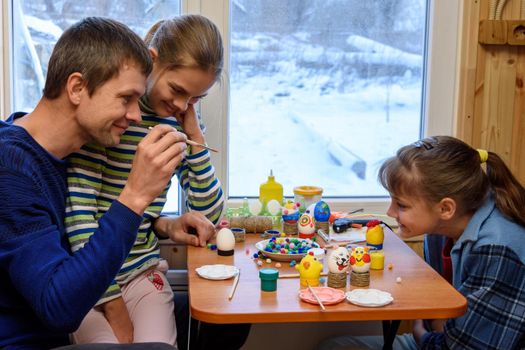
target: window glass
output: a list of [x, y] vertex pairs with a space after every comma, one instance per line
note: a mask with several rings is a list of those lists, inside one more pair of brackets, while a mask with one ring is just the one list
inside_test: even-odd
[[292, 196], [293, 187], [300, 185], [315, 185], [324, 188], [323, 197], [371, 197], [388, 195], [377, 182], [377, 171], [383, 160], [392, 155], [401, 146], [416, 140], [421, 136], [427, 0], [386, 1], [382, 0], [237, 0], [231, 2], [231, 45], [229, 145], [229, 197], [258, 196], [259, 185], [264, 182], [271, 169], [277, 180], [283, 184], [286, 196]]
[[[47, 69], [47, 64], [54, 45], [62, 33], [64, 29], [82, 18], [89, 16], [101, 16], [114, 18], [126, 24], [142, 37], [153, 24], [167, 16], [171, 17], [180, 13], [180, 0], [121, 0], [117, 1], [97, 0], [64, 0], [60, 1], [38, 0], [21, 0], [12, 2], [13, 33], [12, 42], [13, 52], [12, 65], [13, 73], [12, 98], [14, 111], [29, 111], [33, 109], [42, 95]], [[173, 185], [168, 194], [168, 202], [164, 208], [164, 212], [178, 212], [178, 186]], [[179, 183], [175, 177], [173, 184]]]

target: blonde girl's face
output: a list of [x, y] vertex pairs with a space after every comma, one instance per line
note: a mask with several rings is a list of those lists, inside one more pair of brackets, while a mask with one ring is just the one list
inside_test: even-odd
[[426, 202], [418, 197], [402, 196], [391, 195], [391, 203], [387, 212], [387, 215], [395, 219], [398, 224], [398, 233], [403, 238], [408, 238], [418, 236], [427, 233], [435, 233], [440, 224], [440, 212], [438, 204], [434, 205], [430, 205]]
[[185, 67], [172, 70], [162, 69], [156, 63], [153, 70], [148, 79], [146, 92], [151, 106], [157, 115], [161, 117], [176, 116], [184, 115], [189, 106], [194, 104], [207, 95], [208, 91], [216, 81], [216, 77], [212, 72], [203, 70], [198, 68], [187, 68]]

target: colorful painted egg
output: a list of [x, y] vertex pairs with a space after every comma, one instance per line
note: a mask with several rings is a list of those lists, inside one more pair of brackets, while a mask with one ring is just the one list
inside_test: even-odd
[[313, 212], [313, 215], [316, 221], [322, 222], [326, 222], [329, 221], [330, 215], [330, 209], [327, 203], [323, 201], [320, 201], [315, 204]]
[[315, 223], [314, 219], [311, 215], [305, 213], [305, 214], [301, 215], [301, 216], [298, 223], [298, 229], [299, 233], [304, 234], [311, 234], [315, 233]]

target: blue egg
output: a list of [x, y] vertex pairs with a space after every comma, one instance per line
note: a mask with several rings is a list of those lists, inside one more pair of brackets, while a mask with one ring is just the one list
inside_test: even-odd
[[317, 202], [314, 208], [314, 219], [317, 221], [322, 222], [326, 222], [329, 220], [330, 216], [330, 211], [329, 207], [327, 203], [323, 201], [318, 201], [320, 202]]

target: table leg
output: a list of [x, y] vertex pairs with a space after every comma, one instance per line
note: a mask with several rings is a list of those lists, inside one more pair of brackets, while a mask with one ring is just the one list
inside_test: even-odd
[[383, 350], [391, 350], [398, 329], [400, 324], [400, 320], [396, 320], [388, 321], [390, 320], [386, 320], [382, 321], [383, 332], [384, 342]]

